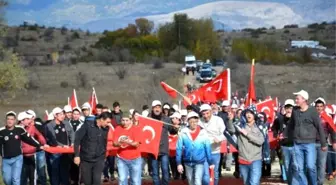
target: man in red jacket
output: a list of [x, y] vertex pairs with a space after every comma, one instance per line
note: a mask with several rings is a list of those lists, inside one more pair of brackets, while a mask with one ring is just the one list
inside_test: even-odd
[[[26, 143], [22, 142], [23, 162], [21, 177], [21, 185], [26, 185], [27, 183], [27, 179], [29, 179], [29, 183], [30, 185], [34, 185], [36, 184], [36, 180], [37, 178], [35, 177], [36, 163], [35, 159], [36, 147], [30, 145]], [[21, 112], [18, 116], [18, 120], [23, 128], [25, 128], [28, 133], [32, 138], [37, 140], [41, 145], [46, 145], [46, 141], [42, 134], [37, 130], [33, 123], [33, 115], [29, 114], [26, 112]]]

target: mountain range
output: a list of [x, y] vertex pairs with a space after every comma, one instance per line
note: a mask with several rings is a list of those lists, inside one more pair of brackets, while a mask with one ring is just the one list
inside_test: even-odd
[[330, 21], [335, 21], [335, 0], [247, 0], [243, 1], [233, 0], [229, 1], [207, 0], [11, 0], [6, 12], [7, 21], [9, 25], [18, 25], [25, 21], [31, 23], [37, 23], [41, 25], [61, 27], [62, 26], [85, 29], [92, 31], [112, 30], [126, 26], [137, 18], [144, 17], [154, 21], [156, 26], [163, 23], [171, 21], [175, 13], [187, 13], [190, 18], [212, 18], [217, 28], [234, 29], [265, 27], [275, 26], [282, 27], [287, 24], [295, 24], [304, 25], [315, 22]]

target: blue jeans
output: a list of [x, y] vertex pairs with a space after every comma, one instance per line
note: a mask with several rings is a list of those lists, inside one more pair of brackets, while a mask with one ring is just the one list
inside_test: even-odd
[[240, 174], [243, 179], [244, 185], [259, 185], [260, 183], [261, 174], [262, 160], [255, 160], [257, 161], [253, 161], [252, 164], [246, 165], [239, 164]]
[[291, 185], [292, 181], [292, 159], [293, 161], [292, 157], [293, 147], [281, 146], [283, 162], [285, 172], [283, 174], [283, 180], [287, 180], [288, 184]]
[[188, 184], [191, 185], [200, 185], [202, 184], [202, 180], [204, 169], [204, 164], [185, 164], [185, 168], [186, 174], [188, 180]]
[[328, 152], [326, 151], [322, 151], [321, 148], [321, 144], [317, 143], [316, 146], [316, 155], [317, 153], [316, 159], [317, 177], [317, 184], [319, 185], [323, 185], [324, 183], [325, 177], [326, 165]]
[[[298, 143], [294, 143], [293, 151], [292, 155], [293, 159], [293, 172], [292, 185], [308, 185], [308, 180], [310, 185], [317, 185], [317, 181], [316, 162], [316, 150], [315, 143], [302, 144]], [[306, 170], [307, 172], [307, 178], [306, 175]]]
[[46, 160], [45, 153], [44, 151], [40, 151], [36, 153], [36, 167], [38, 179], [38, 184], [42, 185], [46, 185], [46, 179], [47, 181], [46, 174]]
[[114, 171], [115, 157], [113, 156], [108, 156], [105, 161], [105, 163], [103, 171], [104, 178], [109, 178], [109, 174], [110, 172], [112, 179], [113, 177]]
[[[214, 169], [214, 174], [215, 178], [214, 185], [218, 185], [219, 179], [219, 172], [218, 168], [219, 170], [220, 160], [220, 153], [214, 153], [216, 154], [212, 154], [212, 162], [215, 166]], [[207, 161], [204, 164], [204, 173], [203, 177], [202, 182], [203, 185], [208, 185], [210, 180], [209, 167], [209, 165]]]
[[128, 185], [128, 175], [130, 178], [130, 184], [133, 185], [141, 185], [141, 181], [142, 163], [142, 158], [140, 157], [136, 159], [130, 160], [128, 160], [117, 157], [117, 163], [119, 178], [119, 185]]
[[[163, 155], [158, 156], [158, 159], [155, 159], [152, 155], [150, 156], [152, 173], [153, 174], [152, 179], [153, 177], [153, 184], [156, 185], [168, 185], [169, 181], [169, 158], [167, 154]], [[162, 181], [160, 181], [159, 172], [159, 162], [161, 166]]]
[[18, 156], [10, 158], [3, 158], [2, 161], [2, 177], [5, 185], [20, 185], [21, 178], [21, 174], [23, 162], [23, 156], [21, 155]]
[[71, 163], [70, 157], [66, 154], [50, 154], [49, 157], [49, 161], [51, 169], [50, 170], [51, 175], [50, 180], [50, 184], [53, 185], [60, 185], [60, 184], [64, 185], [68, 185], [70, 184], [69, 179], [70, 178], [69, 171]]

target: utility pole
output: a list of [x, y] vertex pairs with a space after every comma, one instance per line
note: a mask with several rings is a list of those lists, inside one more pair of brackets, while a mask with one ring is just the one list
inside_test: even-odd
[[[178, 21], [178, 59], [180, 60], [181, 56], [180, 58], [180, 24]], [[182, 63], [182, 61], [179, 61], [180, 62]]]

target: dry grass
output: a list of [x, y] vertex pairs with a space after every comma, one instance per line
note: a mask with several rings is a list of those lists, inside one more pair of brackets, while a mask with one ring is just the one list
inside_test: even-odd
[[[67, 97], [71, 97], [72, 89], [76, 87], [78, 99], [80, 105], [89, 100], [89, 97], [92, 90], [91, 87], [95, 87], [99, 102], [110, 107], [114, 101], [119, 101], [124, 111], [133, 108], [140, 109], [143, 104], [150, 104], [152, 100], [156, 99], [173, 102], [162, 89], [159, 82], [163, 80], [172, 86], [181, 90], [183, 82], [182, 74], [179, 71], [180, 65], [176, 64], [166, 64], [164, 69], [152, 69], [152, 64], [130, 64], [126, 63], [120, 64], [114, 64], [107, 66], [102, 63], [81, 63], [69, 67], [65, 65], [45, 66], [41, 66], [29, 68], [31, 79], [40, 87], [20, 94], [12, 101], [7, 105], [0, 106], [0, 112], [5, 112], [10, 110], [21, 111], [30, 108], [37, 111], [41, 116], [46, 109], [50, 111], [56, 106], [64, 106], [67, 102]], [[127, 76], [123, 80], [119, 80], [113, 69], [117, 65], [124, 65], [128, 70]], [[77, 78], [80, 71], [85, 78], [86, 88], [82, 87], [81, 83]], [[61, 82], [68, 82], [67, 89], [60, 86]]]

